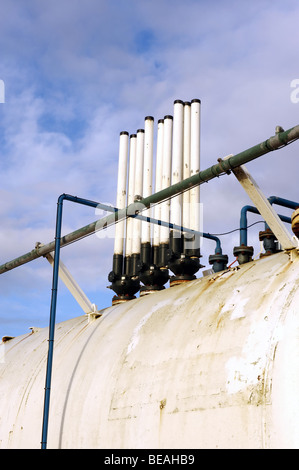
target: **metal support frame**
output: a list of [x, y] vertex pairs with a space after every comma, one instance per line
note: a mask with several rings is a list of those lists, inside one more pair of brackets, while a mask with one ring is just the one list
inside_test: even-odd
[[[86, 295], [75, 280], [67, 268], [60, 259], [59, 266], [59, 276], [82, 309], [86, 314], [96, 314], [98, 310], [96, 305], [90, 301]], [[54, 266], [54, 253], [49, 253], [44, 255], [51, 265]]]

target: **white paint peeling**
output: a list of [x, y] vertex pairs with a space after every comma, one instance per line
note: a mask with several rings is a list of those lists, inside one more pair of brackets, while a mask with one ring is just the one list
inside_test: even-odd
[[241, 298], [243, 299], [238, 299], [238, 303], [237, 304], [233, 310], [231, 316], [231, 320], [238, 319], [236, 318], [241, 318], [245, 317], [244, 307], [250, 300], [250, 298]]
[[127, 350], [127, 354], [129, 354], [134, 350], [137, 345], [139, 341], [139, 335], [140, 331], [152, 315], [153, 313], [169, 304], [168, 300], [157, 303], [154, 307], [143, 317], [135, 328], [133, 332], [133, 333], [130, 344], [128, 346]]
[[223, 308], [222, 309], [222, 314], [229, 312], [233, 312], [231, 314], [231, 320], [237, 319], [240, 318], [245, 317], [244, 307], [250, 300], [250, 298], [248, 297], [243, 298], [243, 291], [247, 292], [246, 291], [246, 286], [244, 287], [239, 287], [234, 289], [231, 295], [227, 300]]
[[261, 358], [255, 355], [250, 358], [250, 355], [246, 358], [242, 357], [233, 357], [228, 360], [226, 366], [228, 371], [227, 378], [227, 392], [231, 394], [237, 393], [243, 390], [249, 386], [258, 383], [259, 378], [262, 374], [264, 364], [261, 362]]
[[229, 359], [226, 364], [227, 372], [227, 381], [226, 386], [227, 390], [230, 394], [239, 392], [250, 386], [259, 384], [261, 379], [264, 375], [266, 370], [270, 367], [273, 360], [275, 348], [276, 344], [284, 337], [284, 327], [281, 325], [273, 327], [274, 320], [269, 321], [269, 317], [265, 315], [264, 319], [251, 325], [251, 328], [243, 348], [242, 355], [238, 357], [234, 356]]

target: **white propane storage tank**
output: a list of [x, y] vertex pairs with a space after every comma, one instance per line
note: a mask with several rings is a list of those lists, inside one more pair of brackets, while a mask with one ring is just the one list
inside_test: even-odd
[[[121, 304], [104, 309], [101, 317], [89, 322], [86, 315], [56, 325], [49, 425], [48, 448], [177, 448], [299, 448], [299, 259], [296, 249], [289, 253], [282, 252], [233, 268]], [[40, 448], [48, 331], [46, 327], [7, 341], [1, 345], [0, 369], [0, 448]]]

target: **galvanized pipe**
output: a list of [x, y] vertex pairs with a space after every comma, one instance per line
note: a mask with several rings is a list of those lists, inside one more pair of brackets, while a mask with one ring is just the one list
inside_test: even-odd
[[[134, 203], [129, 206], [103, 218], [87, 225], [75, 231], [68, 234], [61, 238], [61, 246], [64, 246], [87, 235], [112, 225], [117, 221], [124, 220], [128, 215], [128, 211], [132, 214], [136, 211], [140, 212], [142, 208], [148, 208], [152, 204], [156, 204], [166, 200], [179, 193], [184, 191], [220, 176], [239, 166], [247, 163], [261, 156], [285, 146], [299, 138], [299, 124], [286, 131], [281, 132], [258, 144], [246, 150], [224, 160], [220, 159], [218, 163], [176, 184], [157, 192], [149, 197], [142, 199], [142, 206], [138, 203]], [[52, 242], [36, 249], [0, 266], [0, 274], [33, 260], [55, 249], [55, 242]]]

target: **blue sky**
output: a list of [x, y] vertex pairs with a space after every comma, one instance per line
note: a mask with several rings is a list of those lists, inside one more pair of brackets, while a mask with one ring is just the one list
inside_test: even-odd
[[[277, 1], [151, 0], [50, 0], [2, 0], [0, 20], [0, 78], [5, 84], [5, 102], [0, 104], [0, 128], [1, 264], [33, 249], [37, 241], [48, 243], [54, 238], [57, 197], [63, 192], [115, 205], [117, 174], [119, 133], [125, 129], [131, 134], [144, 125], [144, 116], [153, 115], [156, 122], [167, 114], [172, 114], [174, 100], [200, 98], [202, 103], [201, 146], [201, 164], [203, 169], [215, 163], [218, 157], [241, 151], [273, 135], [277, 124], [289, 128], [299, 123], [299, 104], [291, 101], [291, 82], [299, 77], [297, 44], [298, 36], [299, 4], [296, 0]], [[26, 334], [30, 326], [47, 326], [50, 308], [51, 286], [51, 267], [45, 259], [39, 259], [0, 276], [0, 336]], [[110, 305], [113, 293], [107, 288], [113, 253], [113, 239], [91, 236], [62, 250], [62, 259], [91, 300], [100, 308]], [[238, 228], [241, 207], [251, 201], [231, 175], [209, 183], [201, 189], [204, 217], [204, 232], [221, 233]], [[297, 143], [247, 165], [249, 169], [267, 196], [275, 195], [299, 201], [295, 175], [298, 170], [298, 148]], [[65, 203], [63, 232], [68, 233], [98, 218], [93, 209]], [[60, 282], [57, 316], [57, 322], [82, 314], [80, 308]], [[223, 251], [233, 261], [233, 247], [239, 243], [238, 231], [222, 238]], [[202, 247], [203, 263], [208, 268], [207, 257], [214, 252], [214, 244], [205, 240]], [[259, 249], [258, 232], [263, 225], [258, 225], [249, 230], [249, 243]], [[258, 217], [252, 215], [249, 222], [256, 222]]]

